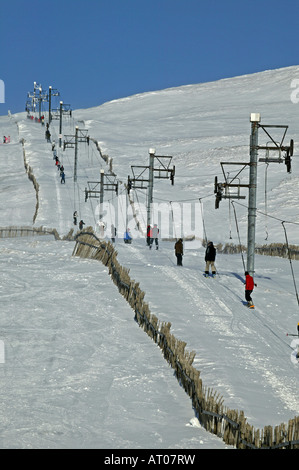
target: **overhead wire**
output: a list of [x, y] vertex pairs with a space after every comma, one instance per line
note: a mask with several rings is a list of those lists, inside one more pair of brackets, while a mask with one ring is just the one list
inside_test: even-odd
[[176, 233], [175, 223], [174, 216], [173, 212], [172, 201], [169, 201], [171, 209], [172, 223], [174, 234], [175, 238], [177, 238]]
[[[299, 225], [299, 222], [287, 221], [271, 215], [267, 214], [267, 217], [270, 218], [274, 219], [280, 222], [284, 222], [289, 224], [298, 225]], [[258, 209], [256, 209], [256, 212], [263, 215], [266, 215], [266, 213]], [[235, 201], [234, 203], [246, 208], [247, 210], [247, 208], [248, 207], [243, 204]]]
[[264, 190], [265, 202], [265, 228], [266, 236], [265, 240], [269, 239], [268, 238], [268, 234], [267, 217], [267, 175], [268, 171], [269, 163], [266, 164], [265, 173], [265, 186]]
[[297, 290], [295, 277], [291, 259], [289, 246], [287, 234], [286, 229], [284, 224], [287, 222], [283, 221], [281, 222], [284, 230], [286, 242], [288, 254], [288, 258], [290, 263], [291, 271], [294, 285], [297, 302], [297, 303], [299, 307], [299, 301], [298, 292]]
[[246, 271], [244, 259], [243, 254], [242, 246], [241, 242], [239, 229], [237, 217], [236, 211], [234, 205], [234, 201], [231, 201], [231, 204], [233, 208], [234, 212], [236, 227], [239, 243], [239, 247], [241, 255], [243, 266], [244, 272]]
[[[200, 198], [196, 197], [196, 198], [189, 199], [173, 200], [171, 202], [177, 202], [177, 203], [184, 202], [189, 202], [196, 201], [200, 199], [203, 199], [214, 196], [214, 192], [213, 194], [208, 194], [210, 195], [203, 196]], [[158, 201], [165, 202], [170, 202], [168, 199], [163, 199], [155, 197], [153, 197], [153, 199]]]
[[206, 242], [206, 245], [208, 241], [207, 236], [205, 225], [204, 217], [203, 213], [202, 198], [199, 198], [200, 205], [201, 211], [201, 215], [203, 226], [204, 237]]
[[[136, 189], [134, 189], [134, 193], [136, 197], [138, 206], [140, 207], [140, 204], [138, 196]], [[146, 227], [146, 221], [144, 217], [143, 211], [141, 211], [142, 220], [143, 220], [144, 227]]]

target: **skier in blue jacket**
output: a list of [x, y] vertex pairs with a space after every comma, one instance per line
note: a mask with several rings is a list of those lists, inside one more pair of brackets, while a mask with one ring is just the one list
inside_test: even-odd
[[130, 231], [128, 228], [124, 234], [124, 243], [131, 244], [132, 240], [131, 233], [130, 235]]

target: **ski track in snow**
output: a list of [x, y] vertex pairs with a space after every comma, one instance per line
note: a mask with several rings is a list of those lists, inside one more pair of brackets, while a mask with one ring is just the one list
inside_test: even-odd
[[[278, 355], [288, 361], [292, 350], [290, 345], [283, 339], [269, 326], [264, 318], [269, 318], [258, 307], [250, 311], [244, 304], [240, 295], [240, 291], [244, 291], [244, 287], [235, 277], [231, 283], [231, 277], [223, 274], [217, 275], [215, 279], [210, 278], [204, 278], [199, 270], [187, 267], [168, 266], [162, 263], [166, 258], [168, 265], [171, 258], [163, 251], [159, 250], [159, 258], [154, 256], [158, 253], [150, 251], [146, 246], [142, 251], [133, 245], [129, 247], [134, 255], [129, 259], [138, 260], [144, 265], [155, 269], [155, 275], [160, 277], [172, 286], [174, 282], [178, 292], [182, 293], [185, 303], [192, 311], [196, 311], [197, 315], [192, 323], [192, 328], [201, 330], [203, 322], [216, 339], [219, 336], [229, 338], [230, 346], [225, 348], [236, 358], [242, 353], [244, 370], [253, 371], [263, 379], [272, 388], [275, 395], [279, 397], [285, 408], [294, 413], [298, 413], [298, 401], [296, 385], [296, 381], [282, 379], [284, 372], [280, 365], [275, 363], [274, 358]], [[229, 377], [227, 383], [222, 384], [231, 398], [236, 399], [231, 389]], [[224, 303], [221, 297], [227, 298], [227, 291], [230, 295], [231, 308]], [[176, 331], [176, 321], [169, 316], [167, 320], [172, 322], [172, 329]], [[197, 344], [190, 344], [187, 340], [187, 346], [194, 350], [198, 349]], [[270, 357], [265, 357], [261, 352], [268, 348]], [[156, 303], [157, 299], [150, 297], [149, 302], [151, 308], [152, 302]], [[200, 346], [201, 338], [199, 332], [198, 337], [198, 345]], [[255, 339], [254, 346], [251, 342], [252, 335]], [[147, 295], [146, 286], [141, 286]], [[265, 335], [265, 328], [269, 333], [269, 337]], [[136, 264], [133, 260], [132, 267]], [[185, 337], [179, 338], [186, 341]], [[238, 315], [234, 312], [238, 311]]]

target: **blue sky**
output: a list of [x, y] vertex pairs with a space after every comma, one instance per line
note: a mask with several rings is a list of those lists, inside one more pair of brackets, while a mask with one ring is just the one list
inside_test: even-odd
[[292, 0], [207, 0], [67, 0], [0, 0], [0, 47], [1, 55], [0, 78], [5, 84], [5, 103], [0, 103], [0, 115], [6, 114], [9, 108], [13, 113], [23, 111], [28, 91], [32, 91], [34, 80], [47, 90], [50, 85], [60, 91], [62, 100], [74, 109], [96, 106], [108, 101], [143, 92], [196, 83], [206, 82], [276, 68], [299, 64], [298, 50], [299, 2]]

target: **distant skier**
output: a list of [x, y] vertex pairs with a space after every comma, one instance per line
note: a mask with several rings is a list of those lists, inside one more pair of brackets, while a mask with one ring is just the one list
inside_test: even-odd
[[158, 240], [159, 230], [156, 223], [154, 226], [152, 230], [151, 229], [150, 244], [149, 248], [151, 249], [152, 247], [153, 242], [155, 239], [156, 250], [158, 250]]
[[177, 264], [178, 266], [182, 266], [183, 248], [183, 241], [181, 237], [175, 244], [174, 246], [175, 250], [175, 255], [177, 259]]
[[45, 137], [48, 143], [49, 142], [50, 142], [51, 135], [49, 130], [47, 129], [45, 133]]
[[105, 237], [106, 225], [103, 220], [102, 220], [98, 222], [99, 230], [100, 233], [99, 234], [100, 238], [104, 238]]
[[215, 262], [216, 254], [216, 250], [213, 244], [214, 243], [210, 241], [207, 246], [207, 248], [205, 254], [205, 260], [206, 264], [205, 271], [205, 277], [208, 277], [209, 275], [209, 268], [211, 265], [212, 275], [214, 278], [216, 274], [216, 270], [214, 262]]
[[65, 185], [65, 174], [62, 170], [60, 177], [61, 175], [61, 184], [64, 183]]
[[79, 229], [82, 230], [84, 225], [86, 224], [82, 221], [84, 220], [80, 220], [79, 225]]
[[253, 302], [251, 296], [254, 286], [257, 286], [257, 284], [255, 284], [253, 278], [249, 273], [247, 270], [245, 273], [245, 298], [247, 302], [247, 306], [250, 308], [254, 308]]
[[78, 214], [76, 210], [73, 214], [73, 221], [74, 225], [77, 225], [77, 218]]
[[130, 231], [130, 229], [127, 229], [125, 233], [124, 234], [124, 243], [129, 244], [131, 244], [132, 243], [132, 239]]
[[111, 239], [112, 243], [115, 243], [115, 239], [117, 232], [117, 230], [115, 226], [113, 225], [115, 224], [111, 224]]
[[147, 228], [147, 245], [150, 246], [150, 241], [151, 237], [152, 229], [151, 225], [148, 225]]

